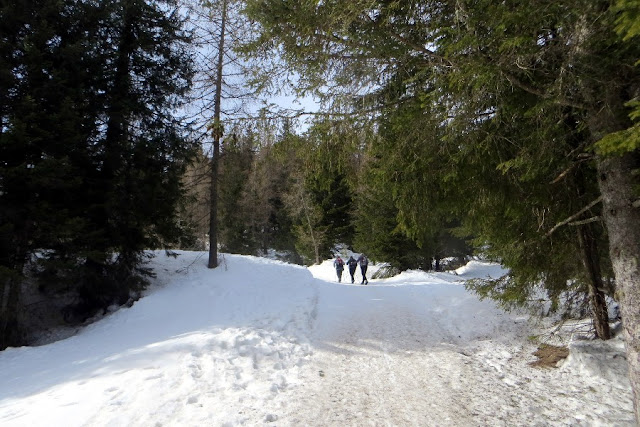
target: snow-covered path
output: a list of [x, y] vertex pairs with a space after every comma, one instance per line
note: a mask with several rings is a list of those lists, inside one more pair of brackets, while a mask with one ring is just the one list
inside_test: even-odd
[[[536, 346], [523, 339], [531, 331], [525, 317], [505, 314], [488, 302], [482, 302], [464, 290], [459, 281], [469, 277], [481, 277], [483, 273], [499, 274], [483, 265], [480, 273], [470, 266], [461, 275], [412, 273], [388, 280], [371, 281], [369, 286], [324, 283], [319, 290], [321, 307], [312, 341], [315, 352], [311, 367], [305, 371], [303, 399], [290, 415], [294, 425], [455, 426], [488, 425], [634, 425], [629, 410], [630, 401], [612, 402], [611, 392], [626, 392], [627, 384], [608, 384], [597, 376], [578, 377], [570, 364], [563, 370], [539, 370], [530, 366]], [[314, 271], [316, 276], [327, 281], [333, 279], [325, 266]]]
[[472, 426], [552, 425], [561, 426], [633, 425], [630, 387], [625, 378], [622, 342], [588, 343], [582, 352], [579, 345], [562, 368], [547, 371], [530, 367], [534, 345], [526, 339], [531, 332], [524, 316], [507, 313], [465, 291], [460, 279], [499, 274], [499, 266], [473, 263], [454, 274], [411, 272], [386, 280], [371, 280], [368, 286], [336, 283], [329, 261], [309, 269], [251, 257], [227, 256], [221, 268], [207, 271], [200, 253], [184, 253], [176, 260], [159, 256], [154, 262], [160, 283], [130, 309], [123, 309], [82, 330], [76, 336], [41, 347], [10, 349], [0, 353], [0, 425], [7, 426], [311, 426]]
[[[313, 385], [302, 395], [301, 406], [313, 409], [308, 411], [295, 410], [292, 419], [296, 425], [444, 425], [448, 423], [459, 425], [473, 425], [464, 408], [466, 402], [460, 402], [456, 394], [464, 385], [465, 379], [473, 377], [468, 365], [468, 356], [461, 353], [459, 347], [440, 342], [443, 338], [454, 340], [438, 323], [439, 312], [418, 311], [420, 301], [390, 292], [400, 290], [372, 285], [366, 289], [342, 290], [345, 304], [341, 307], [325, 307], [326, 313], [320, 312], [319, 330], [314, 338], [313, 345], [315, 352], [312, 363], [313, 369], [308, 370], [311, 377], [301, 383]], [[410, 301], [417, 304], [406, 304]]]

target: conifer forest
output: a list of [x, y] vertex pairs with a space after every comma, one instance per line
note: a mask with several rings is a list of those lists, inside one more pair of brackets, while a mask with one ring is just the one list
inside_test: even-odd
[[28, 344], [32, 330], [33, 294], [41, 310], [55, 310], [65, 322], [79, 323], [112, 305], [132, 304], [146, 286], [151, 273], [145, 262], [151, 249], [209, 251], [208, 267], [218, 268], [220, 253], [276, 256], [287, 262], [314, 265], [348, 248], [384, 264], [387, 275], [411, 269], [434, 270], [476, 255], [502, 264], [510, 273], [496, 280], [473, 280], [465, 286], [482, 296], [496, 300], [505, 308], [526, 307], [535, 310], [541, 300], [552, 301], [547, 309], [569, 317], [591, 317], [596, 337], [609, 340], [612, 306], [620, 306], [636, 414], [640, 420], [640, 2], [636, 0], [542, 0], [530, 1], [456, 0], [25, 0], [0, 3], [0, 349]]

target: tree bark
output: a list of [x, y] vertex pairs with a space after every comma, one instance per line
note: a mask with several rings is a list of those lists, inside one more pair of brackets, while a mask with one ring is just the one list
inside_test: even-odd
[[8, 253], [0, 254], [0, 261], [0, 351], [9, 346], [15, 346], [22, 345], [22, 329], [18, 318], [18, 314], [20, 309], [20, 297], [22, 285], [24, 278], [22, 274], [28, 258], [29, 249], [27, 243], [30, 237], [34, 235], [31, 221], [25, 218], [13, 233], [10, 243], [14, 246], [14, 250]]
[[634, 395], [634, 405], [636, 420], [640, 420], [640, 264], [640, 209], [633, 207], [634, 196], [633, 191], [633, 172], [638, 166], [638, 153], [632, 152], [624, 155], [597, 159], [598, 181], [603, 200], [603, 217], [608, 231], [610, 256], [615, 276], [618, 298], [620, 302], [629, 368], [629, 376]]
[[18, 312], [20, 282], [11, 277], [7, 277], [3, 282], [0, 288], [0, 351], [10, 346], [21, 345], [20, 339], [21, 335], [17, 316]]
[[218, 266], [217, 237], [217, 218], [218, 202], [217, 198], [218, 192], [217, 186], [218, 182], [218, 168], [219, 148], [219, 144], [214, 142], [213, 155], [211, 162], [211, 172], [210, 195], [210, 205], [209, 240], [209, 249], [208, 268], [215, 268]]
[[579, 244], [582, 252], [583, 263], [588, 274], [588, 291], [594, 326], [597, 337], [603, 340], [607, 340], [611, 338], [608, 315], [607, 303], [603, 292], [604, 286], [599, 261], [598, 247], [592, 231], [591, 227], [588, 223], [587, 225], [579, 226], [577, 231]]
[[223, 0], [222, 9], [220, 36], [218, 47], [217, 69], [214, 105], [214, 116], [212, 130], [214, 140], [213, 145], [213, 151], [211, 163], [210, 216], [209, 244], [210, 243], [209, 251], [208, 268], [216, 268], [218, 265], [217, 234], [218, 226], [218, 217], [217, 213], [218, 207], [218, 176], [220, 149], [220, 143], [222, 135], [222, 127], [220, 118], [221, 114], [221, 104], [224, 57], [227, 5], [227, 1]]

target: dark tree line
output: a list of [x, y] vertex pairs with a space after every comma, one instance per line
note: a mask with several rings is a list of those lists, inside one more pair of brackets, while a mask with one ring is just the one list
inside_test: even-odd
[[[454, 234], [458, 224], [453, 216], [445, 218], [417, 237], [403, 229], [393, 195], [394, 189], [384, 168], [400, 167], [372, 141], [382, 140], [377, 131], [350, 120], [327, 120], [317, 117], [306, 131], [296, 134], [292, 132], [287, 122], [270, 121], [268, 125], [239, 127], [221, 143], [218, 214], [219, 220], [218, 240], [222, 251], [242, 254], [265, 255], [270, 250], [281, 251], [280, 256], [291, 261], [312, 264], [333, 257], [343, 244], [357, 252], [365, 252], [373, 259], [389, 263], [391, 271], [419, 268], [429, 269], [438, 267], [441, 259], [451, 257], [463, 259], [472, 253], [471, 247]], [[206, 227], [201, 227], [200, 234], [207, 233]]]
[[175, 2], [131, 0], [94, 2], [78, 0], [50, 1], [28, 0], [19, 2], [2, 2], [0, 9], [0, 335], [0, 348], [21, 343], [23, 339], [19, 315], [21, 290], [26, 280], [38, 280], [42, 292], [69, 292], [76, 297], [72, 309], [79, 317], [114, 303], [123, 303], [144, 286], [146, 271], [142, 262], [145, 249], [163, 247], [178, 242], [185, 233], [177, 217], [182, 191], [180, 178], [194, 145], [185, 138], [185, 126], [176, 119], [176, 109], [189, 86], [192, 72], [188, 46], [188, 35], [184, 33]]

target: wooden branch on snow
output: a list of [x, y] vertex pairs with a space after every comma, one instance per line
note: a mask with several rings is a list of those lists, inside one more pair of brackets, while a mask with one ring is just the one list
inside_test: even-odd
[[[559, 228], [574, 221], [576, 219], [581, 215], [602, 201], [602, 195], [595, 200], [575, 214], [569, 217], [557, 224], [548, 232], [546, 234], [547, 238], [549, 236]], [[578, 225], [580, 224], [575, 224]]]

